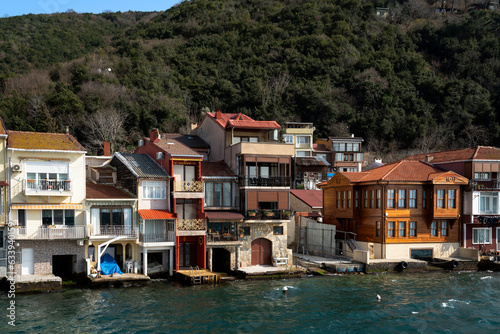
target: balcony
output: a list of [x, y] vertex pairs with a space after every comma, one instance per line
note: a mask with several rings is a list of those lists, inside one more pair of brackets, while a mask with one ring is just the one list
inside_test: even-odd
[[177, 222], [177, 230], [180, 231], [206, 231], [207, 228], [206, 223], [206, 219], [179, 219]]
[[286, 220], [290, 219], [290, 211], [288, 210], [270, 210], [264, 209], [266, 210], [249, 210], [245, 212], [245, 220]]
[[91, 231], [90, 236], [102, 236], [106, 237], [119, 236], [125, 236], [129, 237], [134, 238], [138, 237], [138, 231], [136, 227], [120, 225], [105, 225], [98, 228], [91, 226]]
[[201, 181], [175, 181], [174, 184], [174, 191], [177, 192], [203, 192], [203, 182]]
[[270, 177], [240, 177], [240, 186], [247, 186], [268, 187], [290, 187], [291, 183], [291, 178], [288, 176], [272, 176]]
[[240, 239], [238, 234], [233, 232], [220, 234], [219, 232], [208, 233], [208, 242], [220, 242], [237, 241]]
[[49, 227], [44, 227], [32, 228], [22, 227], [14, 228], [15, 239], [20, 240], [61, 240], [84, 239], [86, 236], [86, 231], [85, 226], [51, 226]]
[[469, 183], [470, 189], [474, 191], [475, 190], [500, 190], [500, 181], [497, 179], [492, 179], [490, 180], [470, 180]]
[[294, 146], [289, 144], [270, 141], [268, 142], [259, 142], [255, 143], [249, 142], [240, 142], [231, 146], [228, 148], [226, 148], [226, 152], [230, 153], [231, 157], [248, 154], [251, 155], [278, 156], [294, 156]]
[[25, 195], [37, 195], [60, 196], [68, 196], [72, 195], [71, 184], [71, 180], [34, 180], [30, 179], [28, 180], [24, 180], [24, 187]]
[[139, 236], [139, 241], [142, 243], [155, 243], [174, 242], [175, 240], [175, 233], [174, 231], [170, 231], [166, 233], [154, 233], [150, 234], [140, 233]]

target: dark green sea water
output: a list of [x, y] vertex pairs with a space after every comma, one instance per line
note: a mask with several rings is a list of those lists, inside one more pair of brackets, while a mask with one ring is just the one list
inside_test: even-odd
[[[147, 286], [98, 290], [80, 289], [66, 289], [61, 292], [16, 296], [16, 328], [8, 327], [6, 318], [8, 302], [7, 296], [2, 293], [0, 302], [2, 317], [0, 325], [0, 333], [500, 333], [500, 273], [464, 273], [355, 275], [266, 281], [241, 281], [229, 282], [216, 286], [204, 286], [186, 287], [163, 281], [153, 283]], [[288, 285], [288, 293], [283, 295], [281, 288]], [[381, 295], [381, 301], [377, 301], [376, 294]]]

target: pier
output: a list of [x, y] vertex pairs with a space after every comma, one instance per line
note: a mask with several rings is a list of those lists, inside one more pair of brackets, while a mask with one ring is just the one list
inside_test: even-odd
[[220, 283], [221, 278], [220, 274], [209, 271], [210, 270], [195, 268], [191, 268], [187, 270], [177, 270], [177, 274], [180, 280], [185, 283], [190, 285], [211, 284], [216, 284]]

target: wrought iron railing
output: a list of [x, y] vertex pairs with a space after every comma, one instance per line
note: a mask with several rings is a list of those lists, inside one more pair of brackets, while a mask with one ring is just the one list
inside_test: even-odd
[[13, 229], [16, 239], [21, 240], [46, 240], [69, 239], [84, 239], [86, 236], [86, 231], [85, 226], [57, 226], [52, 225], [45, 227], [31, 228], [23, 227], [15, 228]]
[[248, 220], [286, 220], [290, 218], [290, 211], [288, 210], [270, 210], [264, 209], [266, 210], [247, 210], [245, 213], [245, 219]]
[[187, 231], [197, 231], [206, 230], [207, 226], [206, 225], [206, 219], [179, 219], [177, 222], [177, 228], [178, 230]]
[[500, 188], [500, 181], [497, 179], [493, 179], [491, 180], [470, 180], [469, 185], [472, 191], [473, 190], [499, 190]]
[[211, 242], [215, 242], [234, 241], [238, 241], [239, 239], [239, 234], [233, 232], [225, 233], [220, 233], [215, 232], [211, 233], [208, 233], [208, 241]]
[[175, 181], [174, 186], [174, 191], [179, 192], [203, 192], [203, 182], [201, 181]]
[[127, 225], [102, 225], [98, 228], [92, 228], [91, 236], [124, 236], [137, 237], [138, 235], [138, 231], [135, 227]]
[[291, 178], [287, 176], [273, 176], [269, 177], [240, 177], [240, 186], [249, 186], [270, 187], [275, 187], [279, 186], [288, 187], [290, 186]]
[[48, 191], [69, 192], [71, 191], [71, 180], [25, 180], [26, 184], [25, 188], [27, 192]]
[[170, 242], [174, 242], [175, 240], [175, 231], [171, 231], [167, 233], [152, 233], [150, 234], [140, 233], [139, 237], [139, 241], [145, 243], [149, 243]]

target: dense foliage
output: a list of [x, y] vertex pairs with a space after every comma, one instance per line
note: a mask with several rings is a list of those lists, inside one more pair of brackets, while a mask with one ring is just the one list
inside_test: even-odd
[[[124, 149], [155, 126], [165, 131], [188, 131], [190, 122], [199, 120], [204, 112], [219, 108], [226, 112], [243, 112], [257, 119], [269, 119], [314, 122], [318, 136], [355, 134], [364, 137], [369, 148], [380, 152], [401, 149], [433, 150], [500, 143], [500, 40], [500, 13], [493, 11], [479, 10], [465, 14], [429, 15], [427, 3], [416, 9], [413, 1], [309, 0], [193, 0], [184, 2], [162, 13], [109, 13], [98, 15], [68, 13], [49, 15], [32, 15], [0, 19], [0, 113], [8, 128], [41, 131], [63, 131], [66, 125], [92, 151], [96, 149], [94, 136], [97, 116], [103, 112], [121, 118], [123, 131], [110, 137], [118, 149]], [[390, 6], [391, 14], [386, 20], [375, 16], [375, 6]]]

